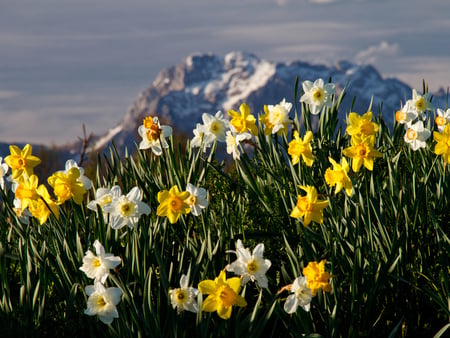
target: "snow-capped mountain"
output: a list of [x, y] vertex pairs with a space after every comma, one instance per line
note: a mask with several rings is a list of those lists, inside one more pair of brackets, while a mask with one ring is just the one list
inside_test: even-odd
[[[367, 65], [356, 65], [342, 60], [334, 66], [314, 65], [300, 61], [288, 63], [276, 63], [261, 59], [254, 55], [242, 52], [232, 52], [223, 56], [212, 54], [197, 54], [189, 56], [181, 64], [162, 70], [151, 85], [138, 96], [118, 125], [96, 140], [95, 149], [101, 149], [113, 140], [119, 150], [124, 146], [133, 147], [134, 143], [141, 142], [136, 130], [146, 115], [157, 116], [166, 124], [170, 124], [178, 132], [191, 136], [197, 122], [201, 122], [201, 115], [205, 112], [213, 114], [220, 110], [226, 114], [229, 109], [237, 110], [242, 102], [246, 102], [254, 115], [263, 112], [264, 104], [276, 104], [284, 98], [291, 103], [300, 97], [294, 98], [294, 85], [297, 76], [300, 83], [305, 80], [313, 81], [318, 78], [335, 83], [338, 91], [346, 86], [346, 95], [340, 108], [340, 118], [344, 119], [349, 112], [352, 100], [357, 97], [352, 110], [361, 114], [366, 112], [372, 98], [372, 110], [376, 116], [382, 103], [382, 113], [386, 122], [392, 123], [394, 114], [407, 99], [411, 98], [412, 88], [396, 79], [383, 79], [374, 67]], [[444, 95], [435, 95], [432, 102], [444, 104]]]

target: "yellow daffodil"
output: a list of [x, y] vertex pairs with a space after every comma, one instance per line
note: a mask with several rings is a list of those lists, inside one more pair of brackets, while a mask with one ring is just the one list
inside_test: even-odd
[[37, 192], [40, 197], [34, 202], [29, 205], [29, 210], [32, 215], [39, 220], [41, 225], [45, 223], [52, 212], [56, 218], [59, 218], [59, 212], [58, 208], [56, 204], [52, 199], [46, 187], [42, 184], [38, 187]]
[[307, 266], [301, 271], [306, 278], [307, 282], [307, 286], [311, 291], [312, 295], [315, 296], [320, 288], [325, 292], [331, 292], [331, 285], [329, 281], [331, 277], [331, 274], [325, 271], [325, 266], [326, 260], [321, 260], [320, 263], [314, 262], [309, 262]]
[[258, 130], [256, 124], [256, 120], [254, 116], [250, 114], [250, 108], [246, 103], [242, 103], [239, 108], [240, 113], [233, 110], [229, 110], [228, 113], [232, 118], [230, 122], [235, 128], [237, 133], [243, 133], [249, 131], [254, 135], [258, 135]]
[[436, 155], [442, 155], [443, 158], [445, 163], [450, 163], [450, 124], [446, 124], [446, 125], [442, 133], [440, 133], [436, 131], [433, 132], [433, 137], [436, 142], [437, 142], [435, 146], [434, 151]]
[[27, 143], [22, 150], [18, 147], [14, 145], [10, 145], [10, 155], [5, 158], [4, 161], [12, 170], [12, 178], [16, 179], [24, 173], [28, 176], [31, 176], [33, 173], [33, 168], [38, 165], [42, 161], [37, 157], [32, 154], [32, 146]]
[[239, 277], [234, 277], [227, 279], [225, 271], [221, 271], [218, 277], [213, 280], [207, 280], [201, 281], [198, 285], [199, 291], [203, 294], [207, 294], [208, 296], [203, 302], [202, 311], [211, 312], [217, 311], [217, 314], [223, 319], [228, 319], [230, 318], [233, 306], [245, 307], [247, 304], [246, 300], [241, 296], [239, 294], [241, 287], [241, 281]]
[[346, 130], [347, 134], [351, 136], [358, 136], [362, 137], [374, 135], [378, 132], [379, 128], [378, 124], [372, 121], [372, 112], [368, 112], [361, 116], [356, 113], [351, 112], [348, 117], [349, 124]]
[[50, 186], [54, 189], [54, 193], [57, 198], [57, 203], [61, 204], [70, 199], [71, 198], [78, 204], [82, 204], [83, 196], [87, 191], [84, 186], [83, 183], [78, 180], [80, 176], [80, 172], [78, 168], [72, 167], [67, 173], [63, 172], [57, 172], [48, 178], [48, 182]]
[[374, 158], [378, 157], [382, 157], [381, 153], [374, 148], [375, 138], [372, 134], [372, 136], [367, 136], [362, 138], [358, 137], [352, 137], [351, 142], [351, 147], [347, 148], [343, 150], [343, 154], [348, 157], [352, 158], [352, 169], [354, 172], [358, 172], [363, 164], [365, 168], [371, 171], [373, 170], [373, 164]]
[[157, 198], [160, 205], [158, 206], [156, 214], [159, 216], [164, 216], [168, 217], [170, 223], [172, 224], [176, 223], [181, 214], [188, 214], [191, 210], [189, 204], [185, 202], [190, 196], [190, 192], [186, 191], [180, 192], [177, 186], [173, 186], [169, 191], [165, 190], [159, 192]]
[[313, 137], [313, 133], [311, 131], [307, 131], [304, 136], [303, 140], [299, 137], [299, 133], [296, 131], [293, 132], [294, 139], [289, 143], [288, 148], [288, 153], [292, 158], [292, 164], [294, 165], [299, 162], [301, 157], [307, 166], [312, 166], [314, 159], [312, 152], [311, 141]]
[[39, 199], [39, 195], [37, 191], [38, 185], [38, 178], [35, 174], [30, 176], [20, 176], [17, 180], [18, 185], [15, 191], [15, 198], [20, 199], [21, 209], [22, 211], [26, 209], [29, 205], [33, 203]]
[[298, 199], [296, 205], [289, 216], [296, 218], [304, 217], [304, 224], [305, 228], [312, 220], [318, 223], [323, 223], [323, 209], [328, 206], [329, 203], [328, 200], [318, 200], [317, 190], [311, 186], [298, 186], [307, 193], [305, 196], [298, 195]]
[[325, 173], [325, 180], [327, 184], [331, 187], [336, 186], [335, 193], [336, 194], [344, 188], [347, 195], [351, 196], [353, 190], [352, 186], [352, 182], [348, 176], [348, 173], [350, 168], [348, 163], [346, 159], [344, 158], [341, 159], [341, 164], [339, 164], [330, 157], [329, 156], [329, 160], [333, 167], [334, 168], [328, 168]]

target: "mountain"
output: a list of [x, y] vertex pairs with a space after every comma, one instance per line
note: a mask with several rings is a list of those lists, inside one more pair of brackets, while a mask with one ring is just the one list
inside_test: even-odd
[[[352, 101], [356, 97], [352, 110], [361, 114], [366, 112], [372, 99], [372, 110], [376, 116], [382, 103], [382, 116], [388, 123], [392, 123], [394, 114], [407, 99], [411, 98], [412, 90], [408, 85], [396, 79], [390, 78], [384, 79], [375, 68], [369, 65], [358, 65], [345, 61], [338, 61], [335, 66], [314, 65], [304, 62], [276, 63], [261, 59], [252, 54], [241, 52], [231, 52], [222, 57], [214, 54], [196, 54], [188, 56], [181, 64], [162, 70], [150, 86], [139, 94], [120, 123], [95, 141], [95, 148], [100, 149], [109, 144], [112, 139], [119, 150], [126, 146], [130, 149], [141, 140], [136, 130], [146, 115], [158, 116], [166, 124], [170, 124], [178, 132], [193, 136], [192, 132], [204, 112], [215, 114], [219, 109], [226, 114], [229, 109], [238, 110], [240, 104], [245, 101], [250, 107], [253, 115], [263, 112], [263, 104], [276, 104], [284, 98], [291, 103], [294, 99], [294, 85], [297, 76], [299, 80], [299, 91], [302, 81], [321, 78], [325, 81], [331, 78], [338, 92], [346, 86], [346, 94], [340, 109], [340, 118], [344, 120], [350, 109]], [[439, 107], [444, 107], [444, 94], [433, 96], [433, 103]]]

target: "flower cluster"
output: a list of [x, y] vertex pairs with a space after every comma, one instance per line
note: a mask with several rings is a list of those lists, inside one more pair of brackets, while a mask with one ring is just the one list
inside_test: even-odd
[[84, 313], [90, 316], [98, 315], [99, 319], [106, 324], [111, 324], [114, 318], [118, 318], [119, 315], [116, 307], [120, 301], [122, 294], [121, 288], [115, 287], [110, 287], [106, 288], [104, 285], [111, 269], [116, 268], [121, 262], [120, 256], [119, 258], [110, 253], [105, 253], [105, 250], [102, 244], [96, 239], [93, 245], [96, 251], [95, 255], [91, 250], [87, 251], [83, 260], [83, 264], [80, 268], [88, 277], [94, 279], [94, 285], [90, 285], [86, 286], [85, 291], [88, 297], [87, 304], [87, 308]]
[[54, 172], [47, 180], [49, 186], [53, 188], [54, 197], [51, 196], [47, 188], [44, 184], [39, 184], [39, 179], [34, 173], [34, 168], [42, 161], [36, 156], [32, 155], [32, 146], [28, 144], [22, 149], [14, 145], [9, 146], [10, 154], [4, 160], [5, 163], [1, 164], [1, 176], [0, 185], [3, 190], [5, 187], [4, 177], [11, 167], [11, 175], [6, 179], [12, 183], [11, 189], [14, 193], [14, 204], [16, 213], [19, 219], [23, 223], [28, 223], [30, 217], [34, 217], [39, 220], [41, 225], [45, 223], [51, 214], [59, 219], [59, 211], [58, 206], [71, 199], [77, 204], [81, 204], [84, 196], [88, 190], [92, 188], [92, 181], [84, 175], [84, 169], [78, 166], [74, 160], [68, 160], [65, 165], [65, 170]]
[[[415, 151], [421, 148], [427, 148], [427, 141], [431, 135], [431, 130], [424, 125], [430, 118], [430, 113], [434, 112], [434, 107], [431, 103], [431, 93], [425, 93], [421, 96], [414, 88], [412, 94], [412, 98], [406, 101], [402, 108], [396, 112], [395, 117], [396, 122], [405, 126], [404, 142], [410, 145], [411, 149]], [[436, 129], [433, 133], [433, 138], [437, 143], [435, 147], [435, 154], [442, 155], [445, 162], [448, 163], [449, 157], [449, 147], [446, 143], [445, 127], [450, 123], [450, 109], [444, 110], [437, 108], [434, 123]]]

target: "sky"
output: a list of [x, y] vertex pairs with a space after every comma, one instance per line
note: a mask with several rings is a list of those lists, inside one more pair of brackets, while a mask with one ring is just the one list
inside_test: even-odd
[[420, 91], [423, 78], [432, 92], [450, 86], [450, 1], [442, 0], [184, 0], [0, 0], [0, 142], [13, 143], [23, 142], [56, 145], [72, 142], [83, 136], [82, 125], [85, 124], [87, 132], [100, 135], [118, 124], [140, 92], [147, 88], [162, 69], [181, 63], [192, 53], [212, 53], [223, 55], [231, 51], [246, 51], [273, 62], [305, 61], [314, 64], [334, 65], [339, 59], [375, 66], [384, 78], [395, 77]]

